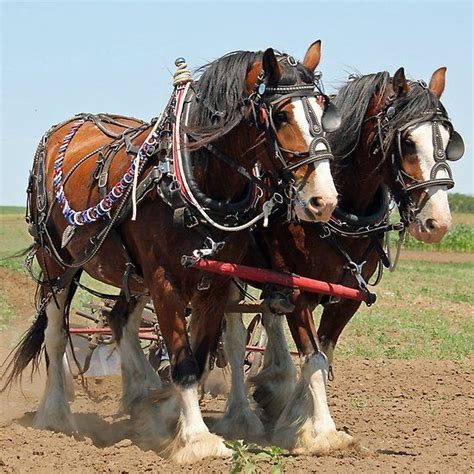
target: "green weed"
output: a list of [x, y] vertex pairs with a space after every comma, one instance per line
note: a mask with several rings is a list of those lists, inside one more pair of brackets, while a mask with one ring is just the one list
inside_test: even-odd
[[270, 472], [273, 474], [279, 474], [283, 472], [284, 468], [292, 459], [285, 455], [280, 447], [273, 446], [263, 449], [259, 448], [256, 444], [248, 444], [241, 440], [225, 441], [226, 446], [233, 451], [230, 468], [229, 472], [233, 474], [239, 473], [252, 474], [256, 472], [257, 468], [261, 468], [263, 463], [270, 464]]
[[348, 399], [349, 404], [354, 408], [361, 410], [367, 408], [368, 404], [368, 403], [367, 399], [362, 396], [356, 395], [358, 396], [350, 396]]

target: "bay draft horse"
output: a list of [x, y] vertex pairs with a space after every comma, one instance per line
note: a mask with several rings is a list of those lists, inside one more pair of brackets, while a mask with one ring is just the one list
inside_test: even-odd
[[[350, 260], [362, 266], [362, 276], [367, 283], [384, 256], [382, 245], [388, 222], [388, 188], [397, 202], [402, 220], [416, 239], [428, 243], [440, 242], [452, 223], [446, 190], [454, 185], [447, 160], [457, 160], [463, 155], [464, 147], [461, 136], [454, 130], [440, 99], [445, 87], [445, 67], [434, 71], [428, 87], [422, 82], [408, 82], [401, 67], [392, 78], [387, 71], [355, 78], [342, 87], [334, 101], [342, 116], [341, 127], [327, 136], [335, 157], [333, 172], [340, 198], [335, 214], [348, 225], [342, 227], [346, 237], [324, 224], [288, 224], [274, 223], [267, 229], [259, 229], [257, 239], [261, 250], [247, 256], [247, 262], [266, 261], [274, 270], [294, 272], [308, 277], [359, 288], [358, 282], [348, 267]], [[292, 298], [295, 308], [287, 317], [288, 325], [303, 362], [300, 379], [296, 384], [296, 371], [287, 346], [281, 315], [263, 314], [263, 321], [268, 339], [262, 370], [249, 382], [255, 386], [253, 395], [273, 431], [273, 443], [297, 453], [321, 453], [347, 446], [353, 441], [347, 433], [337, 431], [327, 404], [325, 386], [333, 359], [333, 351], [342, 330], [362, 303], [350, 300], [332, 301], [325, 297], [295, 291]], [[240, 314], [227, 314], [224, 344], [232, 369], [232, 387], [226, 410], [217, 431], [223, 434], [247, 438], [264, 431], [262, 423], [252, 411], [247, 398], [243, 375], [246, 333]], [[321, 303], [325, 304], [319, 328], [316, 333], [312, 312]], [[372, 229], [371, 233], [360, 233], [361, 229]], [[242, 296], [235, 290], [234, 301]]]
[[[128, 117], [81, 115], [52, 128], [44, 137], [36, 154], [30, 182], [29, 219], [35, 239], [34, 250], [45, 281], [40, 286], [37, 318], [12, 355], [5, 374], [5, 388], [15, 380], [29, 364], [37, 365], [44, 344], [47, 361], [47, 385], [35, 419], [36, 427], [68, 432], [76, 429], [67, 399], [62, 361], [67, 341], [67, 315], [81, 271], [85, 271], [95, 279], [122, 289], [122, 294], [111, 315], [111, 324], [121, 352], [123, 385], [122, 407], [152, 440], [152, 446], [180, 462], [190, 462], [208, 456], [227, 456], [231, 454], [220, 437], [210, 433], [202, 418], [198, 402], [198, 384], [219, 333], [230, 284], [230, 278], [214, 277], [207, 281], [208, 289], [197, 289], [204, 275], [200, 272], [183, 268], [180, 258], [202, 247], [204, 238], [211, 234], [215, 241], [226, 241], [218, 257], [225, 261], [240, 262], [247, 250], [249, 232], [224, 232], [201, 224], [191, 227], [174, 225], [174, 210], [163, 197], [170, 188], [158, 192], [168, 176], [162, 168], [162, 180], [152, 186], [136, 210], [136, 221], [127, 213], [104, 238], [103, 230], [118, 216], [112, 210], [108, 219], [99, 219], [105, 208], [78, 212], [72, 209], [88, 209], [100, 200], [101, 192], [91, 177], [104, 168], [108, 152], [113, 147], [115, 155], [109, 162], [105, 189], [123, 181], [131, 162], [128, 151], [142, 146], [152, 126]], [[330, 152], [321, 141], [315, 142], [314, 126], [321, 124], [324, 106], [315, 87], [314, 72], [320, 60], [321, 42], [317, 41], [309, 47], [302, 64], [285, 54], [275, 53], [271, 48], [263, 52], [237, 52], [226, 55], [202, 68], [199, 80], [191, 85], [193, 93], [185, 98], [188, 107], [186, 133], [193, 140], [188, 149], [191, 156], [194, 187], [204, 195], [204, 206], [230, 209], [245, 196], [250, 172], [258, 159], [262, 168], [274, 178], [282, 195], [292, 196], [290, 204], [299, 219], [310, 222], [327, 221], [335, 207], [337, 196], [329, 166]], [[171, 357], [173, 388], [166, 398], [159, 379], [147, 361], [139, 344], [138, 331], [142, 310], [150, 295], [156, 310], [161, 331]], [[170, 154], [171, 133], [165, 127], [160, 131], [163, 142], [146, 148], [148, 159], [142, 168], [137, 190]], [[190, 302], [195, 321], [191, 346], [186, 328], [185, 311]], [[168, 110], [166, 120], [170, 127], [179, 119]], [[127, 279], [123, 270], [133, 264], [135, 272]], [[284, 115], [284, 126], [275, 126], [273, 121]], [[162, 398], [161, 404], [149, 401], [151, 391], [156, 399]], [[67, 215], [73, 215], [72, 226], [67, 227]], [[85, 225], [81, 219], [97, 220]], [[132, 293], [127, 302], [127, 289]]]

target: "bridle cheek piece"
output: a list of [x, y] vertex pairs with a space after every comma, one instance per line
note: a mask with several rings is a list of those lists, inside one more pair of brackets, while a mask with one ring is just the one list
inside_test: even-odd
[[[256, 127], [265, 133], [267, 150], [270, 160], [278, 179], [285, 181], [291, 180], [291, 172], [301, 167], [316, 163], [320, 161], [333, 159], [329, 143], [324, 137], [325, 131], [333, 131], [340, 123], [340, 118], [335, 107], [315, 83], [311, 84], [280, 85], [269, 87], [264, 82], [264, 75], [260, 73], [253, 91], [249, 98]], [[278, 132], [273, 117], [276, 110], [280, 107], [282, 103], [293, 98], [300, 98], [302, 103], [312, 140], [306, 153], [288, 149], [280, 145], [278, 138]], [[309, 97], [314, 97], [325, 104], [325, 110], [320, 124], [316, 113], [309, 101]], [[317, 144], [323, 144], [323, 149], [317, 150]], [[291, 155], [291, 161], [287, 160], [284, 155]]]

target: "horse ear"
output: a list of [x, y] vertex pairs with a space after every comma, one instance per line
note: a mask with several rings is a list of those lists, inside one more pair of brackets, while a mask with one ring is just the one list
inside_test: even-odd
[[263, 53], [262, 63], [262, 67], [264, 71], [266, 79], [269, 84], [273, 84], [277, 83], [280, 79], [282, 75], [282, 70], [274, 52], [273, 48], [269, 48]]
[[444, 90], [445, 86], [445, 78], [447, 67], [441, 67], [434, 72], [431, 78], [428, 89], [437, 97], [440, 98]]
[[303, 64], [307, 70], [313, 73], [318, 65], [320, 61], [321, 55], [321, 40], [317, 40], [309, 46], [304, 58]]
[[407, 94], [409, 90], [408, 83], [405, 76], [404, 68], [400, 67], [396, 72], [393, 77], [392, 82], [393, 89], [396, 97], [401, 97]]

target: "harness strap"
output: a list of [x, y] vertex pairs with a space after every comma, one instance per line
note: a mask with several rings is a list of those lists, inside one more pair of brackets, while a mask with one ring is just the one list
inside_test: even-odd
[[[237, 163], [237, 162], [221, 151], [212, 144], [207, 144], [206, 147], [210, 152], [220, 160], [225, 163], [254, 184], [260, 189], [265, 190], [269, 193], [274, 194], [278, 192], [277, 189], [269, 185], [262, 180], [251, 174], [242, 166]], [[287, 199], [284, 198], [286, 203]]]

